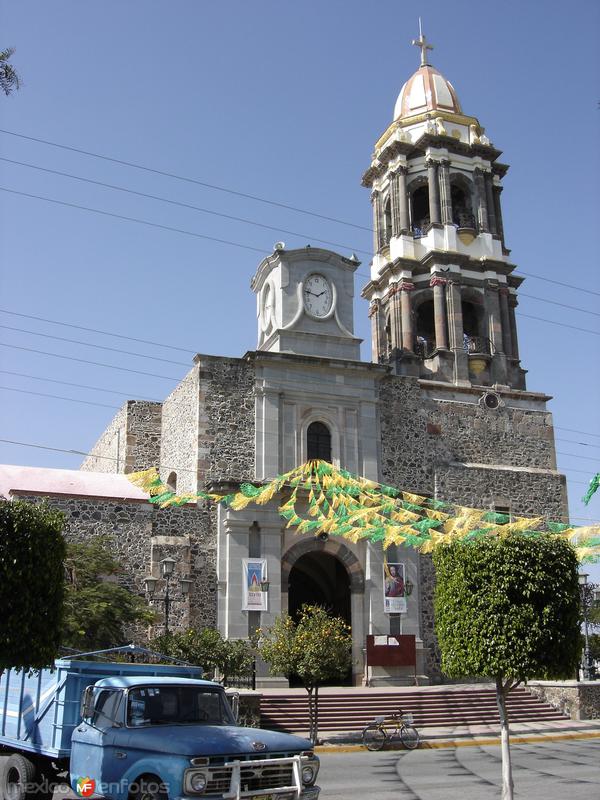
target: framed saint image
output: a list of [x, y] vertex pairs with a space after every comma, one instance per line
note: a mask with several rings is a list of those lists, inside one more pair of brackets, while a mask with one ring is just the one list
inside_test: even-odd
[[383, 587], [384, 613], [407, 613], [407, 607], [405, 593], [405, 568], [403, 563], [392, 563], [384, 562], [383, 567]]
[[268, 592], [263, 590], [262, 584], [267, 581], [267, 562], [263, 559], [243, 559], [243, 586], [242, 611], [266, 611]]

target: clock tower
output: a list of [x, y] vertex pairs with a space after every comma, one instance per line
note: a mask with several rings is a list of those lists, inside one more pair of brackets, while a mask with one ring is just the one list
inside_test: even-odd
[[354, 273], [360, 263], [356, 257], [346, 258], [328, 250], [308, 246], [302, 249], [286, 250], [282, 243], [277, 243], [273, 254], [261, 262], [251, 284], [257, 298], [258, 338], [257, 350], [284, 353], [355, 360], [360, 360], [360, 339], [354, 335], [353, 326]]

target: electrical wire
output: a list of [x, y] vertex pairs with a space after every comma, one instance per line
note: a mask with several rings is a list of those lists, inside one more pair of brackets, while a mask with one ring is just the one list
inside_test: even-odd
[[54, 204], [86, 211], [93, 213], [99, 214], [106, 217], [118, 219], [172, 232], [178, 233], [205, 240], [237, 247], [247, 250], [257, 252], [264, 256], [268, 254], [268, 248], [259, 248], [190, 231], [144, 220], [84, 206], [80, 204], [72, 203], [39, 195], [19, 191], [6, 187], [0, 186], [0, 191], [2, 191], [32, 199], [42, 200]]
[[39, 350], [22, 346], [0, 342], [0, 346], [62, 359], [90, 365], [98, 366], [117, 370], [166, 380], [179, 382], [182, 378], [171, 376], [165, 376], [138, 370], [78, 358]]
[[107, 183], [65, 172], [7, 158], [0, 156], [0, 161], [22, 166], [75, 180], [153, 200], [238, 222], [273, 231], [279, 234], [291, 235], [307, 240], [311, 240], [339, 248], [345, 248], [371, 256], [372, 252], [323, 239], [309, 235], [262, 223], [237, 216], [224, 213], [156, 195], [142, 192], [118, 185]]
[[600, 449], [600, 444], [594, 444], [576, 441], [577, 440], [564, 439], [556, 437], [554, 441], [559, 441], [567, 443], [571, 443], [579, 445], [586, 447], [591, 447], [596, 449]]
[[595, 331], [571, 325], [564, 323], [546, 319], [520, 312], [519, 311], [519, 316], [521, 317], [543, 322], [557, 326], [567, 328], [594, 335], [600, 336], [600, 331]]
[[557, 426], [554, 426], [556, 430], [560, 430], [580, 434], [590, 436], [596, 438], [600, 438], [600, 434], [596, 434], [588, 431], [584, 431]]
[[134, 352], [87, 342], [30, 330], [0, 324], [0, 329], [13, 331], [50, 339], [94, 348], [131, 356], [148, 359], [179, 366], [183, 366], [189, 369], [192, 365], [186, 362], [179, 362], [163, 358], [157, 356]]
[[95, 158], [155, 174], [237, 196], [321, 219], [343, 225], [371, 232], [371, 228], [290, 205], [231, 189], [215, 184], [153, 168], [133, 162], [115, 158], [70, 146], [18, 133], [4, 129], [0, 129], [1, 133], [28, 140]]
[[145, 400], [152, 402], [163, 402], [153, 398], [140, 395], [135, 392], [129, 392], [129, 393], [101, 387], [87, 385], [50, 378], [37, 376], [8, 370], [0, 369], [0, 373], [24, 378], [44, 382], [48, 382], [67, 386], [89, 390], [120, 395], [130, 399]]
[[564, 453], [565, 452], [556, 451], [556, 454], [562, 456], [575, 458], [578, 460], [587, 460], [591, 461], [598, 462], [598, 457], [586, 456], [574, 454]]
[[600, 317], [600, 313], [567, 304], [562, 303], [552, 300], [546, 298], [542, 298], [519, 291], [518, 297], [532, 299], [575, 311], [598, 317]]
[[97, 406], [112, 409], [117, 411], [120, 407], [81, 399], [72, 398], [27, 390], [20, 389], [14, 387], [0, 386], [0, 390], [16, 392], [29, 395], [78, 403], [88, 405]]

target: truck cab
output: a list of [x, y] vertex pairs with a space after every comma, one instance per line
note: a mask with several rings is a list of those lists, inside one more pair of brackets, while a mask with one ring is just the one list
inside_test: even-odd
[[0, 794], [6, 800], [28, 800], [29, 786], [61, 769], [69, 772], [71, 787], [79, 797], [122, 800], [317, 800], [321, 789], [315, 784], [320, 764], [308, 740], [288, 734], [237, 725], [226, 692], [220, 684], [194, 677], [199, 670], [174, 666], [131, 664], [106, 664], [58, 660], [54, 669], [27, 676], [6, 671], [0, 679], [0, 695], [6, 699], [0, 711], [0, 747], [11, 754], [0, 777]]

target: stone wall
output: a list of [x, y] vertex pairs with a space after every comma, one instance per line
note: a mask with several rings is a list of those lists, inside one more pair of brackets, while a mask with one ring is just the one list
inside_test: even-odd
[[574, 720], [585, 720], [600, 719], [600, 681], [588, 682], [566, 681], [561, 682], [539, 681], [531, 681], [525, 687], [533, 694], [551, 705], [562, 713]]
[[[435, 389], [410, 377], [388, 376], [380, 384], [381, 480], [390, 485], [436, 497], [458, 504], [478, 507], [499, 506], [510, 507], [512, 513], [533, 516], [540, 514], [554, 520], [565, 520], [568, 510], [565, 477], [556, 473], [554, 438], [551, 415], [544, 410], [544, 397], [523, 395], [516, 400], [508, 396], [501, 407], [493, 411], [478, 404], [478, 394], [453, 387]], [[430, 556], [420, 556], [420, 577], [421, 627], [424, 644], [428, 651], [428, 674], [434, 682], [443, 680], [439, 665], [439, 648], [434, 631], [433, 601], [435, 590], [435, 576]]]
[[254, 365], [242, 359], [203, 356], [197, 356], [200, 371], [199, 375], [200, 409], [198, 433], [198, 473], [201, 481], [221, 481], [252, 480], [254, 476], [255, 420]]
[[[211, 510], [205, 505], [193, 505], [161, 510], [147, 502], [81, 497], [53, 496], [45, 498], [38, 496], [27, 496], [22, 498], [34, 503], [45, 499], [50, 506], [63, 512], [66, 518], [65, 535], [69, 542], [90, 542], [104, 537], [110, 550], [123, 569], [119, 582], [138, 595], [145, 595], [144, 577], [149, 573], [159, 578], [159, 560], [167, 556], [174, 557], [177, 563], [171, 585], [172, 604], [170, 618], [172, 627], [216, 627], [216, 539], [212, 529]], [[181, 594], [177, 577], [190, 576], [194, 582], [186, 599]], [[158, 620], [153, 630], [153, 636], [162, 632], [164, 604], [157, 604]], [[131, 631], [138, 641], [146, 636], [147, 630]], [[158, 592], [163, 590], [162, 581], [158, 585]]]
[[180, 492], [193, 492], [198, 490], [198, 443], [199, 393], [199, 368], [196, 364], [177, 387], [166, 399], [163, 404], [162, 421], [162, 438], [160, 454], [160, 472], [162, 480], [166, 482], [171, 472], [175, 472], [177, 477], [176, 489]]
[[161, 422], [162, 404], [150, 401], [129, 400], [117, 413], [107, 428], [90, 451], [90, 455], [83, 462], [79, 469], [86, 471], [120, 473], [127, 473], [148, 468], [158, 464], [160, 456]]

